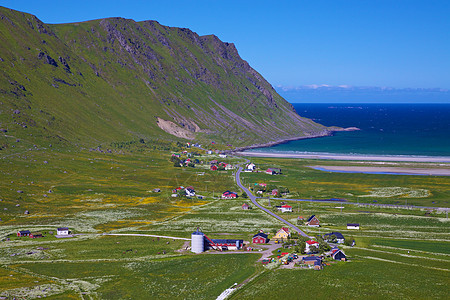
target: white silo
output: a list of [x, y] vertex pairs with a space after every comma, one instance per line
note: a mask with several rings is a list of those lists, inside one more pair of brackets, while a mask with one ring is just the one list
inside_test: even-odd
[[191, 234], [191, 251], [195, 253], [200, 253], [204, 252], [204, 235], [197, 227], [197, 231], [196, 231]]

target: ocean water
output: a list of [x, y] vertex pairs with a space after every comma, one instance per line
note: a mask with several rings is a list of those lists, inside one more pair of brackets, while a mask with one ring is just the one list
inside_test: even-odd
[[327, 126], [358, 127], [361, 131], [345, 132], [336, 132], [333, 136], [310, 139], [299, 140], [277, 145], [272, 147], [254, 149], [250, 151], [269, 152], [298, 153], [317, 153], [381, 155], [432, 156], [450, 156], [450, 104], [293, 104], [299, 115], [310, 118], [317, 122]]

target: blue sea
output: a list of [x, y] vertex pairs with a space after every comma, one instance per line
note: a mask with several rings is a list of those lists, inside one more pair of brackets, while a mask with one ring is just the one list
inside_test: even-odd
[[266, 148], [251, 149], [252, 151], [267, 152], [300, 153], [362, 154], [367, 155], [395, 155], [418, 156], [450, 156], [450, 104], [324, 104], [293, 104], [298, 114], [311, 119], [326, 126], [357, 127], [361, 129], [360, 131], [344, 132], [336, 132], [333, 136], [310, 139], [298, 140]]

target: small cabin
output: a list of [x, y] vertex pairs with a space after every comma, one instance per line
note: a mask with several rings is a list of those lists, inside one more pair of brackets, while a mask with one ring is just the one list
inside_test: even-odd
[[312, 227], [320, 227], [320, 222], [316, 216], [314, 215], [313, 215], [307, 220], [306, 225]]
[[347, 225], [347, 229], [354, 229], [359, 230], [360, 228], [360, 224], [354, 223], [348, 223]]
[[61, 228], [57, 228], [57, 235], [69, 235], [69, 228], [67, 227], [59, 227]]
[[18, 231], [17, 236], [19, 237], [23, 237], [28, 236], [32, 233], [28, 230], [21, 230], [23, 231]]

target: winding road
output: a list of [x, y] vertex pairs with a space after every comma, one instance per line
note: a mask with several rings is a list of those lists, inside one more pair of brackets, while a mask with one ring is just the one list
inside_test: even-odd
[[237, 184], [248, 196], [254, 205], [261, 209], [292, 228], [298, 232], [302, 236], [310, 238], [310, 236], [309, 236], [296, 226], [274, 213], [268, 209], [262, 206], [256, 201], [257, 197], [253, 195], [249, 189], [242, 185], [240, 178], [240, 174], [243, 170], [243, 167], [239, 166], [239, 167], [235, 175]]

